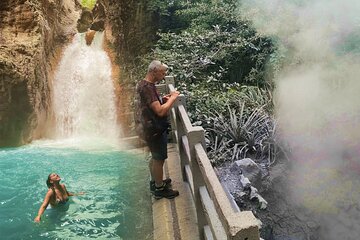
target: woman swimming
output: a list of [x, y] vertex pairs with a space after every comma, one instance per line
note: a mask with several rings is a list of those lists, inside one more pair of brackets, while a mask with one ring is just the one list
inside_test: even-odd
[[81, 192], [76, 194], [74, 193], [68, 192], [64, 184], [59, 183], [61, 179], [59, 175], [55, 173], [50, 173], [46, 182], [46, 183], [49, 189], [39, 210], [37, 215], [34, 220], [36, 222], [40, 222], [42, 214], [43, 214], [49, 203], [53, 208], [64, 204], [68, 201], [70, 196], [84, 195], [83, 194], [85, 193]]

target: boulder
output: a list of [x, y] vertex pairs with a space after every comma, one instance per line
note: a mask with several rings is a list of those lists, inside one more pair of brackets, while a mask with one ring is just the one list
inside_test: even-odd
[[86, 44], [89, 45], [91, 45], [92, 41], [93, 41], [96, 31], [90, 30], [88, 30], [85, 35]]
[[238, 175], [242, 174], [247, 178], [248, 178], [252, 185], [259, 186], [260, 183], [261, 185], [261, 180], [262, 176], [261, 169], [258, 164], [255, 163], [252, 159], [248, 158], [243, 158], [245, 159], [238, 160], [234, 162], [230, 165], [230, 170], [233, 174], [237, 174]]
[[104, 31], [105, 27], [106, 15], [104, 4], [100, 2], [98, 2], [92, 10], [86, 9], [88, 8], [83, 8], [79, 19], [77, 22], [77, 29], [79, 33], [87, 32], [90, 28], [90, 30], [99, 31]]
[[94, 21], [91, 26], [90, 29], [96, 31], [103, 31], [104, 29], [105, 24], [104, 20], [97, 20], [99, 21]]
[[93, 15], [91, 11], [87, 9], [84, 8], [81, 13], [80, 17], [77, 22], [77, 29], [79, 33], [82, 33], [87, 31], [90, 27], [93, 21]]

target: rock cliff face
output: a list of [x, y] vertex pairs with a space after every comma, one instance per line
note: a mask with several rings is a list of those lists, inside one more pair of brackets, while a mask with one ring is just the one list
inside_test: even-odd
[[124, 64], [135, 61], [134, 59], [138, 56], [147, 52], [152, 46], [156, 37], [156, 33], [158, 26], [158, 17], [156, 12], [151, 8], [150, 3], [152, 1], [142, 0], [125, 0], [121, 1], [113, 0], [98, 0], [99, 3], [105, 6], [107, 19], [106, 20], [106, 29], [113, 36], [108, 38], [114, 45], [117, 51], [120, 62]]
[[[118, 120], [121, 124], [124, 135], [132, 135], [131, 131], [133, 123], [133, 106], [134, 80], [140, 80], [131, 77], [134, 66], [139, 67], [138, 57], [148, 52], [151, 48], [156, 39], [156, 33], [158, 26], [158, 16], [151, 8], [148, 0], [124, 0], [120, 1], [114, 0], [98, 0], [99, 7], [95, 7], [93, 11], [95, 18], [94, 22], [91, 27], [93, 28], [103, 21], [101, 16], [105, 15], [104, 26], [108, 43], [107, 49], [112, 60], [114, 76], [118, 83], [116, 86]], [[146, 69], [138, 69], [143, 72], [145, 77]], [[105, 14], [101, 13], [104, 9]]]
[[47, 128], [46, 124], [51, 116], [51, 88], [52, 74], [56, 66], [63, 46], [76, 31], [76, 22], [79, 16], [78, 10], [80, 7], [76, 0], [1, 0], [0, 5], [0, 146], [14, 146], [23, 144], [44, 135]]

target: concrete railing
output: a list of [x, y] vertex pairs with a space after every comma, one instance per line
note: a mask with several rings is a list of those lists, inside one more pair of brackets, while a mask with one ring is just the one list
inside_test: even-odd
[[[251, 211], [240, 211], [236, 204], [228, 192], [224, 189], [215, 173], [207, 156], [204, 135], [204, 129], [198, 126], [194, 127], [191, 123], [186, 110], [185, 96], [181, 95], [175, 103], [170, 115], [172, 130], [171, 134], [173, 139], [177, 144], [180, 157], [183, 176], [184, 180], [189, 183], [192, 193], [193, 200], [195, 204], [199, 231], [200, 236], [204, 239], [213, 239], [222, 240], [226, 239], [247, 240], [260, 240], [259, 233], [258, 222]], [[159, 91], [164, 93], [174, 91], [174, 77], [166, 76], [166, 83], [158, 86]]]

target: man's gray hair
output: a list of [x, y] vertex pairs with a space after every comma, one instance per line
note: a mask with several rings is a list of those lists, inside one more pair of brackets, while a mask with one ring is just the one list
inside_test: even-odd
[[149, 64], [148, 71], [149, 72], [153, 72], [160, 69], [168, 69], [168, 66], [166, 64], [160, 63], [162, 62], [158, 60], [154, 60]]

